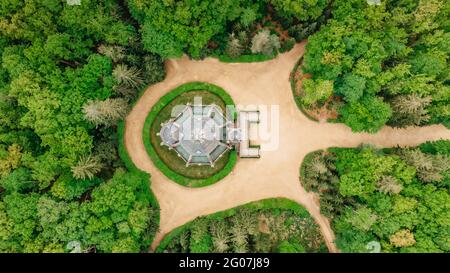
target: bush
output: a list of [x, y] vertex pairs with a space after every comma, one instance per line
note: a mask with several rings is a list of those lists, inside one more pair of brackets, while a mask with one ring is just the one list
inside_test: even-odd
[[297, 41], [293, 38], [289, 38], [285, 40], [284, 40], [281, 44], [280, 52], [282, 53], [290, 51], [294, 46], [296, 42]]
[[309, 37], [316, 29], [317, 25], [316, 23], [312, 23], [307, 26], [302, 25], [304, 24], [299, 24], [290, 26], [288, 30], [288, 34], [292, 37], [298, 42], [300, 42]]
[[450, 155], [450, 141], [448, 140], [437, 140], [439, 141], [426, 142], [422, 144], [419, 146], [422, 152], [426, 153], [435, 154]]
[[363, 95], [364, 91], [366, 88], [366, 81], [363, 77], [349, 73], [349, 74], [345, 75], [342, 80], [340, 84], [338, 84], [336, 90], [336, 94], [343, 96], [346, 101], [349, 102], [354, 102], [360, 99]]
[[302, 97], [298, 90], [296, 85], [298, 80], [296, 76], [296, 72], [301, 68], [300, 66], [303, 60], [303, 57], [301, 57], [296, 64], [291, 72], [290, 77], [290, 84], [293, 97], [298, 109], [302, 112], [304, 116], [306, 116], [309, 120], [314, 121], [318, 121], [316, 118], [311, 115], [306, 111], [305, 106], [302, 101]]
[[143, 75], [142, 75], [144, 79], [148, 84], [152, 84], [164, 80], [165, 76], [166, 76], [165, 72], [164, 63], [158, 55], [147, 54], [144, 58], [144, 68]]
[[170, 35], [164, 32], [158, 30], [150, 23], [148, 22], [143, 25], [142, 31], [142, 40], [144, 48], [150, 52], [157, 54], [165, 58], [177, 57], [181, 57], [183, 53], [183, 50], [181, 46], [179, 41], [177, 41]]
[[279, 48], [280, 48], [280, 43], [279, 38], [276, 34], [271, 34], [269, 30], [265, 29], [264, 29], [260, 31], [252, 38], [252, 44], [251, 49], [252, 53], [261, 53], [268, 56], [274, 56]]
[[342, 115], [341, 120], [352, 129], [353, 132], [365, 132], [374, 133], [381, 129], [386, 123], [392, 115], [392, 111], [389, 105], [384, 102], [382, 98], [370, 96], [364, 96], [360, 101], [352, 103], [347, 104], [341, 109], [340, 114]]

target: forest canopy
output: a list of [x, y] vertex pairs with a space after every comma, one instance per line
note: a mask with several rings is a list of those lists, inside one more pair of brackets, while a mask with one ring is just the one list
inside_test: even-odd
[[[440, 124], [450, 127], [450, 67], [450, 0], [384, 0], [378, 5], [370, 5], [367, 0], [134, 0], [81, 0], [79, 5], [65, 0], [1, 0], [0, 8], [0, 252], [146, 252], [160, 224], [158, 205], [150, 189], [150, 176], [136, 169], [122, 144], [123, 120], [146, 87], [164, 80], [166, 74], [164, 60], [184, 55], [196, 59], [214, 57], [225, 62], [251, 62], [268, 60], [293, 48], [295, 43], [307, 39], [306, 53], [299, 67], [308, 77], [303, 81], [302, 106], [319, 108], [334, 103], [337, 107], [336, 121], [346, 123], [353, 131], [375, 133], [385, 125], [400, 127]], [[379, 149], [372, 147], [353, 149], [334, 149], [316, 154], [305, 165], [304, 181], [306, 189], [320, 192], [322, 212], [330, 217], [337, 236], [336, 244], [345, 252], [366, 251], [367, 242], [378, 241], [385, 252], [450, 252], [449, 145], [447, 141], [426, 143], [414, 148]], [[240, 209], [219, 219], [199, 218], [167, 247], [168, 252], [201, 252], [217, 250], [232, 252], [298, 252], [323, 250], [312, 220], [308, 217], [298, 218], [292, 211], [271, 209], [248, 211]], [[267, 228], [274, 230], [271, 234], [257, 231], [258, 218], [266, 219]], [[318, 243], [313, 247], [298, 239], [307, 232]]]
[[1, 57], [0, 84], [0, 252], [71, 252], [74, 243], [83, 252], [138, 252], [147, 248], [157, 227], [157, 209], [150, 204], [148, 177], [139, 173], [126, 171], [118, 153], [117, 122], [126, 116], [130, 103], [144, 85], [162, 80], [165, 74], [161, 57], [143, 51], [136, 28], [125, 16], [124, 9], [117, 1], [82, 1], [82, 5], [68, 5], [66, 1], [51, 0], [47, 1], [30, 0], [26, 1], [7, 0], [0, 3], [0, 53]]
[[450, 141], [441, 140], [436, 142], [428, 142], [413, 148], [377, 149], [368, 145], [353, 149], [335, 148], [310, 154], [302, 165], [302, 181], [306, 189], [317, 192], [320, 196], [322, 213], [331, 218], [333, 228], [336, 233], [336, 245], [344, 252], [368, 252], [372, 250], [369, 246], [375, 242], [380, 246], [382, 252], [422, 253], [427, 252], [437, 253], [450, 251], [449, 237], [450, 219], [450, 196], [449, 192], [450, 180]]
[[[338, 120], [350, 126], [353, 131], [377, 132], [384, 124], [399, 127], [441, 123], [450, 128], [449, 102], [450, 92], [448, 84], [450, 73], [448, 62], [450, 37], [448, 32], [450, 5], [449, 1], [435, 0], [417, 1], [413, 0], [397, 1], [381, 1], [381, 5], [370, 5], [364, 0], [337, 0], [332, 3], [331, 18], [317, 33], [309, 37], [305, 55], [303, 71], [311, 74], [313, 82], [328, 81], [333, 82], [333, 93], [329, 95], [341, 98], [344, 104], [338, 108], [339, 115]], [[317, 83], [315, 88], [309, 93], [321, 92]]]
[[224, 37], [232, 39], [234, 34], [241, 34], [236, 44], [228, 44], [236, 50], [247, 46], [249, 36], [254, 35], [255, 27], [265, 17], [269, 16], [288, 26], [292, 36], [304, 35], [300, 39], [306, 38], [308, 32], [314, 30], [315, 26], [308, 27], [298, 23], [300, 22], [313, 21], [320, 17], [328, 3], [328, 0], [301, 0], [297, 1], [275, 0], [264, 0], [260, 1], [246, 0], [211, 0], [207, 1], [197, 0], [182, 1], [142, 0], [132, 0], [128, 3], [131, 14], [140, 24], [143, 45], [146, 50], [160, 55], [166, 58], [171, 57], [180, 57], [184, 52], [195, 58], [204, 57], [212, 52], [211, 44], [217, 41], [223, 42]]

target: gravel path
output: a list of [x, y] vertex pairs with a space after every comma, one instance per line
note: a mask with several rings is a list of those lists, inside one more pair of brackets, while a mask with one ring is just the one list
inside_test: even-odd
[[[171, 60], [166, 63], [168, 74], [164, 81], [149, 87], [137, 103], [126, 120], [125, 145], [136, 167], [152, 174], [152, 189], [161, 205], [161, 216], [160, 229], [151, 248], [156, 247], [164, 236], [173, 229], [200, 216], [231, 208], [250, 202], [267, 198], [284, 197], [297, 202], [306, 208], [318, 224], [330, 252], [339, 252], [334, 243], [334, 234], [327, 218], [321, 215], [318, 200], [315, 194], [306, 192], [299, 181], [299, 167], [305, 155], [309, 152], [334, 146], [343, 147], [355, 147], [362, 143], [371, 143], [383, 147], [416, 145], [428, 140], [450, 139], [450, 131], [443, 126], [431, 126], [418, 128], [396, 129], [386, 127], [376, 134], [354, 134], [346, 125], [314, 122], [306, 118], [297, 108], [292, 95], [289, 79], [289, 75], [296, 62], [303, 55], [305, 43], [299, 43], [288, 53], [278, 55], [276, 59], [266, 62], [233, 64], [223, 63], [211, 58], [201, 61], [193, 61], [185, 57], [175, 60]], [[271, 142], [260, 140], [262, 150], [260, 159], [239, 159], [232, 173], [217, 183], [203, 188], [188, 188], [179, 185], [165, 177], [153, 164], [146, 152], [143, 144], [142, 135], [144, 121], [152, 106], [162, 96], [177, 86], [192, 81], [201, 81], [215, 84], [223, 88], [230, 94], [237, 105], [279, 105], [279, 121], [278, 148], [270, 151]], [[271, 126], [263, 120], [260, 126]]]

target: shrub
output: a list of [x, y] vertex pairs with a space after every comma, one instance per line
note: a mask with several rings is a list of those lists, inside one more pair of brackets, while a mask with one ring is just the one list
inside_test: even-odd
[[227, 42], [226, 53], [229, 57], [233, 58], [237, 58], [241, 56], [244, 50], [243, 46], [242, 46], [240, 41], [237, 37], [236, 38], [234, 33], [230, 34]]
[[333, 82], [328, 80], [323, 80], [303, 79], [302, 86], [304, 91], [304, 95], [302, 98], [303, 103], [308, 106], [310, 106], [314, 104], [323, 102], [331, 96], [333, 92]]
[[436, 141], [429, 141], [422, 144], [420, 146], [421, 151], [425, 153], [437, 154], [450, 155], [450, 141], [448, 140], [440, 140]]
[[147, 83], [151, 84], [162, 81], [165, 77], [165, 73], [164, 64], [162, 60], [158, 55], [147, 54], [144, 58], [144, 68], [142, 76]]
[[265, 55], [271, 56], [275, 55], [277, 51], [280, 47], [280, 42], [278, 36], [274, 34], [270, 34], [270, 30], [264, 29], [260, 31], [252, 38], [252, 44], [251, 49], [252, 53], [261, 53]]
[[305, 39], [315, 31], [316, 29], [317, 24], [315, 23], [313, 23], [306, 26], [302, 24], [293, 25], [289, 27], [288, 32], [288, 33], [291, 37], [295, 38], [296, 41], [299, 42]]

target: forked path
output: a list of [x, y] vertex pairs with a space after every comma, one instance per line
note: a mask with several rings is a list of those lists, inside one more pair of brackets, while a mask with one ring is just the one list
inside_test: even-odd
[[[299, 167], [305, 155], [312, 151], [334, 146], [345, 147], [354, 147], [362, 143], [371, 143], [383, 147], [416, 145], [427, 140], [450, 139], [450, 131], [442, 126], [432, 126], [419, 128], [397, 129], [386, 127], [376, 134], [354, 134], [346, 125], [314, 122], [306, 118], [297, 108], [293, 98], [289, 80], [289, 75], [296, 62], [303, 55], [305, 43], [299, 43], [288, 53], [279, 55], [275, 60], [259, 63], [243, 63], [235, 64], [223, 63], [211, 58], [201, 61], [193, 61], [185, 57], [167, 62], [167, 76], [165, 80], [148, 88], [126, 119], [125, 145], [136, 167], [152, 174], [152, 189], [160, 203], [161, 211], [160, 229], [151, 248], [156, 247], [165, 234], [177, 227], [197, 217], [238, 206], [250, 202], [267, 198], [284, 197], [297, 202], [305, 207], [319, 225], [330, 252], [339, 251], [334, 244], [334, 235], [329, 222], [320, 212], [318, 201], [315, 194], [306, 192], [299, 181]], [[219, 182], [203, 188], [188, 188], [179, 185], [165, 177], [154, 165], [145, 150], [142, 137], [142, 133], [144, 122], [150, 110], [160, 97], [177, 86], [192, 81], [201, 81], [215, 84], [225, 89], [232, 97], [236, 104], [247, 105], [279, 105], [279, 135], [278, 148], [271, 151], [261, 151], [261, 159], [239, 159], [232, 173]]]

